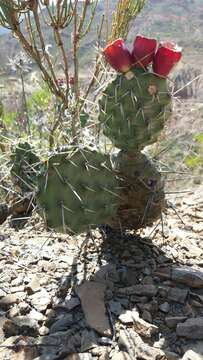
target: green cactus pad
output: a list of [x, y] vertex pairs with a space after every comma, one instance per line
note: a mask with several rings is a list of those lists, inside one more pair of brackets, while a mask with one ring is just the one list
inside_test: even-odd
[[115, 215], [120, 201], [118, 181], [114, 173], [112, 172], [110, 159], [108, 155], [103, 155], [95, 150], [89, 149], [72, 148], [68, 151], [51, 156], [47, 163], [45, 173], [39, 177], [38, 181], [39, 185], [39, 190], [37, 196], [37, 200], [43, 212], [48, 227], [57, 229], [59, 231], [71, 233], [79, 233], [88, 229], [90, 225], [102, 224], [106, 222]]
[[157, 141], [158, 136], [163, 128], [166, 121], [170, 114], [171, 97], [168, 91], [166, 79], [162, 78], [142, 69], [134, 68], [132, 71], [133, 78], [129, 79], [124, 74], [120, 74], [107, 86], [99, 103], [100, 111], [99, 120], [103, 125], [103, 129], [104, 135], [108, 137], [116, 147], [129, 151], [134, 150], [140, 150], [146, 146]]
[[41, 165], [40, 159], [38, 157], [33, 151], [29, 143], [25, 142], [23, 143], [19, 143], [16, 147], [14, 152], [11, 156], [11, 160], [13, 163], [11, 170], [11, 174], [15, 185], [19, 187], [22, 192], [28, 192], [33, 191], [36, 185], [37, 177], [38, 172], [40, 171]]
[[134, 153], [128, 153], [124, 151], [120, 151], [117, 156], [112, 159], [115, 171], [120, 178], [120, 186], [122, 189], [121, 194], [122, 200], [118, 209], [116, 217], [114, 217], [109, 225], [117, 228], [137, 230], [151, 224], [161, 216], [161, 213], [166, 204], [164, 194], [164, 184], [161, 175], [154, 164], [142, 153], [132, 154]]

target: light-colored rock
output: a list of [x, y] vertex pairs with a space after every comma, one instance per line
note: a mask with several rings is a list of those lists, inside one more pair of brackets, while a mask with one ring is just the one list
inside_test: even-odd
[[146, 360], [158, 360], [161, 358], [165, 359], [164, 358], [164, 353], [162, 350], [154, 348], [148, 345], [147, 343], [143, 342], [142, 338], [133, 330], [131, 329], [127, 329], [129, 330], [121, 330], [120, 333], [119, 341], [119, 345], [126, 349], [126, 350], [130, 356], [133, 360], [139, 359]]
[[36, 310], [40, 312], [40, 311], [44, 311], [48, 308], [47, 307], [51, 302], [51, 298], [49, 293], [44, 289], [40, 290], [42, 291], [37, 292], [34, 294], [30, 296], [32, 306], [34, 306]]
[[3, 308], [7, 308], [14, 304], [18, 303], [26, 298], [26, 294], [23, 292], [18, 292], [20, 293], [9, 294], [5, 296], [0, 299], [0, 307]]
[[[2, 343], [1, 342], [0, 355], [0, 360], [6, 360], [4, 359], [14, 360], [31, 360], [35, 359], [38, 355], [38, 352], [36, 348], [36, 347], [31, 346], [35, 343], [35, 339], [30, 337], [14, 336], [12, 336]], [[8, 347], [12, 347], [13, 345], [13, 349]], [[28, 346], [31, 345], [30, 347]]]
[[197, 353], [192, 350], [188, 350], [184, 355], [182, 359], [183, 360], [203, 360], [203, 355]]
[[112, 357], [111, 360], [131, 360], [131, 357], [127, 354], [129, 353], [121, 351], [119, 352], [114, 352]]
[[106, 312], [104, 301], [104, 296], [106, 287], [105, 284], [92, 281], [86, 281], [80, 285], [76, 287], [76, 291], [80, 299], [87, 324], [94, 329], [99, 333], [103, 335], [111, 336], [111, 329], [108, 318]]
[[39, 276], [34, 276], [31, 281], [30, 281], [26, 287], [26, 289], [28, 293], [28, 294], [32, 294], [40, 290], [40, 281], [38, 277]]

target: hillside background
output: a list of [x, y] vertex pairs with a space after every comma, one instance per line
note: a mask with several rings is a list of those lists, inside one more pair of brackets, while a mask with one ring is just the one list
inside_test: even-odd
[[[154, 37], [160, 40], [175, 40], [183, 49], [183, 57], [181, 62], [172, 74], [171, 83], [175, 94], [174, 101], [174, 110], [173, 115], [166, 128], [166, 132], [158, 146], [155, 150], [163, 154], [163, 162], [168, 164], [169, 168], [187, 170], [186, 164], [192, 172], [192, 175], [197, 183], [202, 182], [203, 164], [203, 117], [203, 83], [202, 79], [203, 57], [203, 0], [148, 0], [141, 14], [132, 22], [127, 42], [131, 48], [133, 41], [138, 32], [150, 37]], [[21, 85], [20, 80], [8, 65], [10, 59], [14, 58], [21, 50], [16, 39], [13, 38], [11, 32], [0, 27], [0, 98], [9, 111], [15, 111], [16, 102], [12, 100], [21, 95]], [[96, 31], [99, 21], [104, 11], [104, 1], [101, 0], [98, 5], [97, 14], [91, 31], [82, 44], [79, 61], [80, 61], [80, 80], [85, 82], [88, 76], [90, 76], [94, 65], [96, 38]], [[31, 69], [25, 77], [25, 89], [28, 97], [33, 93], [33, 87], [39, 87], [39, 82], [34, 82], [34, 78], [41, 78], [38, 70], [32, 62]], [[71, 34], [65, 29], [62, 34], [63, 38], [69, 47]], [[44, 28], [45, 36], [48, 44], [52, 44], [52, 35], [49, 30]], [[60, 63], [60, 59], [57, 55], [55, 47], [50, 47], [49, 51], [53, 54], [57, 64]], [[111, 14], [117, 1], [111, 0], [109, 12]], [[58, 70], [59, 76], [63, 74], [59, 66]], [[166, 146], [168, 151], [161, 152]], [[105, 46], [105, 41], [100, 45]], [[199, 136], [197, 144], [196, 136]], [[196, 165], [198, 165], [198, 169], [196, 172]], [[183, 87], [182, 91], [178, 90]]]

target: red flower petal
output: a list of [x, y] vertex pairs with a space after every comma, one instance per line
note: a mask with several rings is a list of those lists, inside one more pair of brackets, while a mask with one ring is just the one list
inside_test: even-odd
[[130, 52], [126, 46], [123, 39], [117, 39], [106, 47], [103, 51], [104, 54], [107, 62], [116, 70], [122, 72], [127, 72], [130, 68], [132, 65], [132, 60]]
[[177, 43], [171, 42], [161, 42], [159, 46], [158, 50], [154, 58], [153, 63], [153, 71], [158, 75], [166, 77], [170, 72], [175, 65], [180, 61], [182, 55], [181, 51], [182, 49], [175, 44]]
[[155, 54], [157, 47], [157, 40], [144, 37], [140, 35], [138, 35], [135, 39], [133, 48], [132, 55], [134, 59], [134, 65], [138, 67], [145, 67], [151, 63]]

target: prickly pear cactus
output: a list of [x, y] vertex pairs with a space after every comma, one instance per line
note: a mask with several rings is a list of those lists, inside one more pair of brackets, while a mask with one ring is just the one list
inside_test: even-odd
[[112, 159], [114, 169], [120, 179], [121, 194], [120, 195], [122, 199], [121, 201], [116, 215], [109, 224], [113, 227], [125, 229], [132, 229], [137, 230], [151, 224], [160, 217], [162, 211], [165, 206], [164, 189], [164, 184], [161, 175], [152, 162], [142, 153], [129, 153], [124, 151], [120, 151], [117, 156]]
[[11, 174], [15, 185], [18, 186], [23, 193], [32, 191], [36, 185], [37, 177], [37, 173], [40, 171], [41, 165], [40, 159], [38, 157], [33, 151], [29, 143], [25, 142], [23, 143], [19, 143], [15, 149], [15, 151], [11, 157], [11, 160], [13, 163], [11, 170]]
[[98, 224], [105, 223], [115, 215], [120, 201], [118, 180], [111, 168], [110, 156], [102, 154], [95, 150], [87, 149], [73, 148], [66, 152], [59, 153], [50, 157], [47, 163], [45, 172], [38, 178], [39, 188], [37, 196], [37, 200], [40, 206], [43, 210], [43, 214], [48, 227], [54, 228], [59, 231], [71, 233], [79, 233], [88, 229], [88, 226]]
[[164, 126], [165, 122], [170, 114], [170, 109], [171, 97], [168, 91], [166, 79], [157, 76], [145, 70], [139, 68], [135, 68], [130, 70], [132, 76], [129, 80], [124, 74], [120, 74], [107, 86], [99, 103], [100, 109], [99, 120], [103, 125], [103, 132], [112, 142], [118, 148], [129, 151], [134, 150], [139, 150], [150, 144], [156, 142], [159, 135]]

